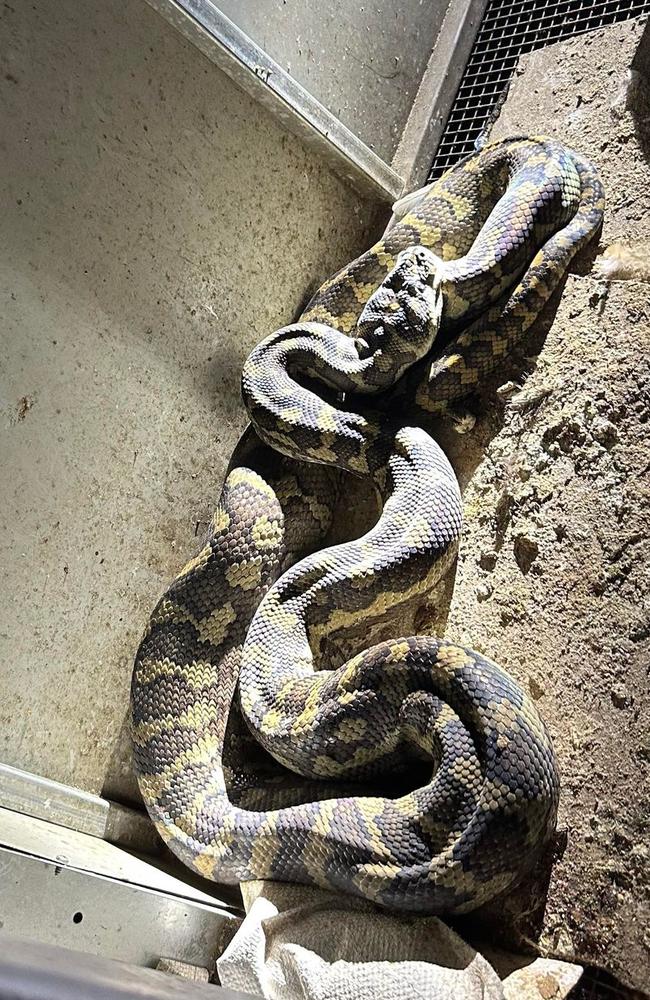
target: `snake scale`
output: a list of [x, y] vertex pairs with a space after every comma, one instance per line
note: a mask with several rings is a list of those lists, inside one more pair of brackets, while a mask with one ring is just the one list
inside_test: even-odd
[[[454, 560], [462, 526], [459, 484], [444, 453], [422, 425], [476, 390], [521, 338], [559, 286], [574, 255], [592, 239], [602, 220], [603, 192], [593, 166], [552, 139], [517, 137], [487, 146], [458, 164], [416, 198], [413, 208], [382, 240], [322, 286], [297, 322], [274, 333], [253, 350], [243, 369], [243, 397], [253, 425], [235, 453], [203, 549], [181, 571], [155, 608], [138, 651], [132, 680], [132, 716], [136, 770], [145, 804], [161, 836], [181, 859], [199, 874], [224, 883], [268, 877], [340, 889], [398, 910], [429, 913], [469, 911], [508, 889], [521, 878], [554, 828], [559, 790], [556, 761], [547, 731], [531, 700], [506, 672], [477, 652], [425, 634], [387, 640], [400, 631], [400, 614], [422, 604]], [[370, 477], [383, 508], [376, 525], [362, 538], [323, 548], [344, 473]], [[398, 777], [421, 776], [416, 785], [391, 795]]]

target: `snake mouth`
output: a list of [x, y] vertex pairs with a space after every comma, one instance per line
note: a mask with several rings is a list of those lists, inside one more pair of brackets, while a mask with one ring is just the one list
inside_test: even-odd
[[365, 360], [371, 356], [374, 353], [373, 349], [365, 339], [361, 337], [356, 337], [352, 339], [355, 346], [360, 360]]

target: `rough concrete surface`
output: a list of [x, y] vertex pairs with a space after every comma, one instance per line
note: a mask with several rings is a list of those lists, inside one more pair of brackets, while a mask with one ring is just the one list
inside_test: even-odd
[[[446, 628], [448, 638], [469, 644], [502, 663], [532, 695], [553, 735], [563, 777], [558, 838], [544, 913], [538, 926], [542, 953], [604, 967], [626, 984], [646, 990], [650, 981], [649, 774], [650, 754], [648, 668], [650, 661], [650, 283], [633, 280], [605, 283], [589, 273], [590, 262], [582, 262], [583, 275], [569, 278], [550, 332], [515, 370], [501, 372], [502, 394], [488, 397], [474, 432], [464, 440], [443, 434], [464, 485], [465, 528]], [[634, 20], [524, 56], [492, 138], [525, 132], [553, 134], [592, 159], [600, 168], [608, 199], [601, 249], [616, 240], [635, 246], [650, 237], [650, 88], [642, 82], [628, 92], [626, 76], [643, 28]], [[535, 931], [530, 912], [513, 911], [514, 928], [506, 918], [509, 906], [501, 904], [485, 915], [492, 930], [505, 929], [521, 948]], [[528, 890], [516, 904], [530, 910], [535, 901]], [[544, 907], [545, 886], [541, 883], [537, 901]]]
[[351, 192], [141, 0], [35, 1], [29, 4], [5, 3], [0, 13], [0, 137], [3, 238], [0, 266], [3, 356], [0, 364], [2, 620], [0, 624], [0, 760], [85, 789], [124, 798], [135, 795], [125, 721], [133, 653], [154, 601], [193, 550], [218, 494], [226, 464], [246, 418], [238, 393], [242, 362], [254, 343], [292, 317], [308, 289], [371, 243], [376, 207]]

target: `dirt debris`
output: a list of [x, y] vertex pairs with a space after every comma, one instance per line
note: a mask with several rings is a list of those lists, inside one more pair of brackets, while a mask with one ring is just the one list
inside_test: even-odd
[[32, 408], [35, 402], [34, 396], [30, 395], [24, 395], [18, 400], [13, 417], [12, 423], [15, 423], [24, 421], [27, 414]]

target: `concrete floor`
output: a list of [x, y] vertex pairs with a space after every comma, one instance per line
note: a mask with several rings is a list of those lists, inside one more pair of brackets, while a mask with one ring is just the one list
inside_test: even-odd
[[291, 318], [308, 288], [368, 245], [377, 227], [377, 206], [362, 202], [141, 0], [33, 0], [29, 5], [5, 4], [0, 14], [2, 191], [4, 232], [0, 265], [3, 354], [0, 381], [2, 459], [0, 561], [3, 583], [0, 629], [0, 760], [82, 788], [127, 800], [135, 795], [126, 722], [132, 655], [154, 601], [196, 546], [219, 491], [225, 465], [246, 418], [238, 395], [240, 366], [253, 343]]
[[364, 4], [343, 0], [264, 0], [217, 0], [216, 5], [278, 63], [384, 160], [391, 163], [448, 6], [448, 0], [404, 0], [400, 3], [385, 3], [380, 0], [365, 0]]

